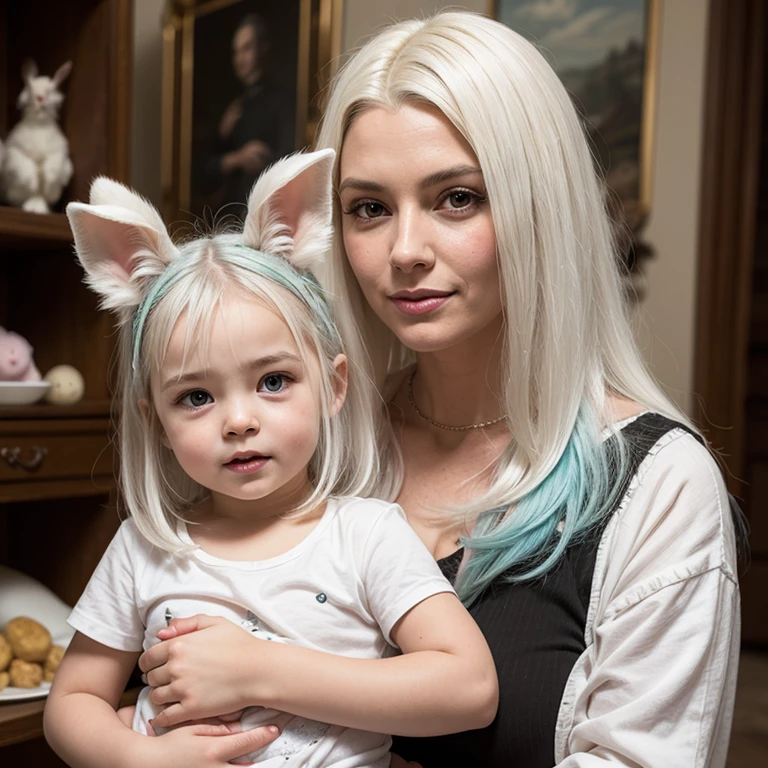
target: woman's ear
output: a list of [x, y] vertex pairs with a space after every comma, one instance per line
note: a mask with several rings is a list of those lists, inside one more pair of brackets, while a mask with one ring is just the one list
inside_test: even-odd
[[343, 354], [339, 354], [334, 359], [333, 364], [336, 374], [334, 378], [334, 395], [329, 408], [331, 416], [337, 415], [341, 409], [345, 400], [348, 387], [348, 362], [347, 357]]
[[[137, 402], [145, 424], [145, 427], [149, 430], [151, 426], [151, 406], [146, 398], [142, 398]], [[160, 439], [164, 446], [172, 450], [170, 443], [165, 432], [161, 426], [160, 433]]]

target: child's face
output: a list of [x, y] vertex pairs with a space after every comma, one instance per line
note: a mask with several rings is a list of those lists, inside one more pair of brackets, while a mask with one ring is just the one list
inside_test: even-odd
[[[285, 320], [252, 299], [232, 299], [216, 314], [207, 348], [192, 344], [186, 360], [182, 360], [188, 331], [186, 317], [181, 318], [174, 329], [161, 370], [152, 380], [153, 402], [165, 434], [164, 440], [188, 476], [211, 491], [214, 504], [232, 504], [232, 500], [263, 502], [270, 507], [293, 506], [305, 496], [309, 488], [307, 466], [317, 446], [321, 416], [318, 361], [314, 359], [303, 361]], [[343, 391], [331, 406], [332, 413], [342, 406]], [[344, 368], [345, 360], [340, 355], [336, 362]]]

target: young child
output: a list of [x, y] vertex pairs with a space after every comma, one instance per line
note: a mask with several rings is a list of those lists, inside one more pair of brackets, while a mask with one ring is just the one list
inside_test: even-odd
[[[204, 614], [225, 617], [255, 636], [360, 659], [419, 654], [419, 694], [425, 701], [423, 721], [408, 723], [411, 736], [435, 731], [434, 713], [456, 680], [487, 680], [485, 698], [468, 697], [445, 730], [480, 728], [493, 719], [497, 698], [495, 671], [484, 639], [397, 505], [360, 497], [379, 468], [364, 386], [347, 392], [348, 366], [327, 300], [309, 270], [326, 251], [331, 232], [331, 174], [334, 152], [327, 151], [288, 157], [263, 174], [251, 193], [243, 234], [202, 238], [176, 249], [156, 211], [133, 192], [105, 178], [94, 182], [90, 205], [71, 203], [67, 210], [88, 283], [119, 316], [120, 338], [122, 491], [129, 513], [68, 620], [77, 632], [57, 674], [46, 709], [45, 734], [53, 747], [70, 765], [112, 765], [123, 750], [163, 750], [178, 764], [173, 730], [146, 740], [157, 712], [148, 687], [141, 691], [130, 731], [114, 710], [140, 652], [158, 642], [158, 632], [173, 618]], [[377, 723], [393, 722], [384, 702], [360, 701], [361, 719], [367, 730], [329, 724], [260, 707], [247, 708], [239, 719], [243, 730], [276, 723], [281, 735], [247, 760], [269, 766], [390, 766], [390, 737], [375, 732]], [[403, 674], [402, 699], [413, 695], [414, 684]]]

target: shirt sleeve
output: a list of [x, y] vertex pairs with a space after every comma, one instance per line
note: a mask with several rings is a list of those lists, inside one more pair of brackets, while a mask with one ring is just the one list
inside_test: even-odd
[[135, 590], [136, 559], [144, 549], [137, 546], [139, 535], [130, 521], [126, 521], [121, 526], [108, 547], [67, 621], [75, 630], [108, 647], [123, 651], [141, 651], [144, 637], [144, 627], [136, 605]]
[[678, 431], [664, 436], [645, 460], [624, 502], [609, 526], [598, 553], [588, 625], [588, 647], [565, 687], [556, 737], [557, 768], [599, 768], [603, 766], [721, 768], [725, 765], [737, 675], [740, 627], [739, 591], [735, 574], [735, 541], [727, 494], [721, 476], [710, 454], [691, 437]]
[[453, 587], [442, 574], [437, 563], [408, 522], [400, 505], [393, 504], [387, 506], [378, 516], [373, 524], [362, 549], [359, 561], [359, 570], [364, 588], [369, 610], [379, 625], [386, 640], [392, 645], [391, 630], [403, 615], [420, 602], [436, 594], [447, 592], [454, 593]]

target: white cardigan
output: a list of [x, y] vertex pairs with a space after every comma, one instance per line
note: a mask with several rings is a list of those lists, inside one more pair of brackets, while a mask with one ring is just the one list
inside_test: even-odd
[[586, 649], [570, 673], [561, 702], [555, 738], [556, 768], [602, 768], [607, 765], [653, 768], [722, 768], [726, 762], [739, 660], [740, 610], [734, 529], [722, 475], [710, 453], [683, 429], [674, 429], [658, 441], [643, 461], [622, 502], [605, 531], [598, 550], [585, 633]]

